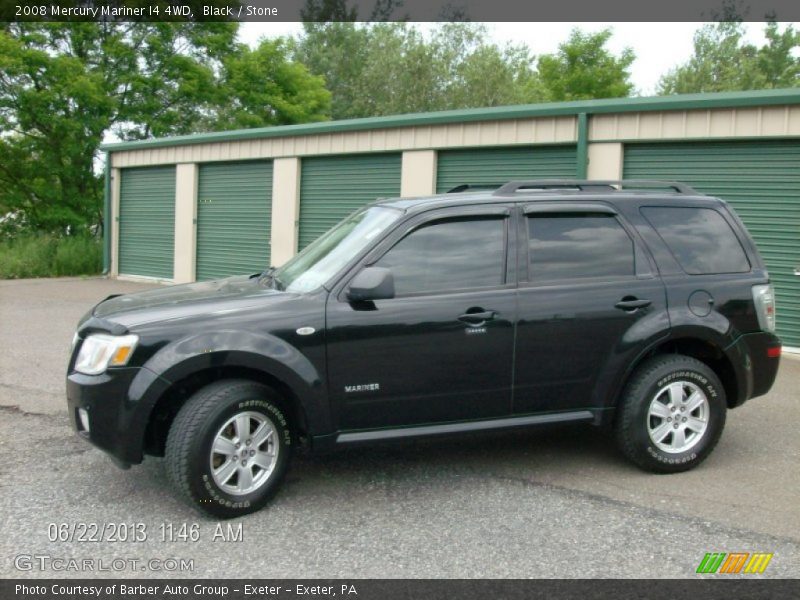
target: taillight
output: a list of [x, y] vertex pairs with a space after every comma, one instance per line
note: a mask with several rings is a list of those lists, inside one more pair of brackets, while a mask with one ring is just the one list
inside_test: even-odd
[[752, 290], [755, 307], [760, 329], [764, 331], [775, 332], [775, 299], [773, 286], [770, 284], [761, 285], [753, 286]]

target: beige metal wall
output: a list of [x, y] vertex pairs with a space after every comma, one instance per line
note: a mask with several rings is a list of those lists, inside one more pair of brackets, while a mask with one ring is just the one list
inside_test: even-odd
[[300, 159], [295, 157], [289, 158], [278, 158], [273, 161], [272, 217], [271, 230], [271, 260], [274, 266], [282, 265], [297, 252], [299, 228], [299, 213], [301, 166]]
[[[553, 117], [403, 128], [201, 144], [125, 151], [112, 153], [112, 166], [116, 168], [147, 165], [336, 154], [406, 150], [423, 150], [478, 146], [563, 143], [576, 140], [577, 126], [575, 117]], [[589, 121], [589, 141], [624, 141], [727, 138], [731, 137], [800, 136], [800, 106], [767, 107], [592, 115]]]
[[594, 115], [589, 119], [589, 141], [645, 141], [750, 137], [773, 137], [800, 136], [800, 106], [775, 106], [729, 109], [652, 112]]
[[174, 279], [175, 283], [187, 283], [195, 280], [196, 254], [196, 231], [198, 172], [198, 165], [193, 163], [177, 164], [176, 171], [176, 192], [175, 225]]
[[[119, 172], [124, 167], [177, 163], [174, 282], [194, 281], [195, 276], [197, 167], [201, 162], [253, 159], [274, 159], [271, 256], [275, 265], [282, 264], [297, 252], [301, 162], [303, 156], [397, 151], [403, 151], [401, 193], [405, 197], [431, 194], [435, 191], [437, 150], [464, 147], [527, 145], [576, 142], [577, 138], [577, 117], [568, 116], [441, 125], [215, 143], [123, 151], [111, 154], [112, 202], [113, 215], [119, 215]], [[618, 179], [622, 178], [623, 142], [642, 141], [776, 137], [800, 137], [800, 106], [768, 107], [590, 115], [588, 131], [588, 177], [594, 179]], [[112, 223], [111, 274], [117, 277], [119, 228], [116, 217]]]
[[622, 143], [616, 142], [607, 142], [605, 143], [590, 143], [588, 146], [588, 161], [587, 178], [597, 180], [618, 180], [623, 178], [623, 166], [624, 148]]
[[419, 151], [407, 151], [403, 153], [402, 160], [401, 187], [401, 196], [406, 197], [424, 196], [436, 193], [437, 152], [433, 150], [421, 150]]
[[577, 134], [577, 119], [570, 116], [427, 126], [300, 136], [202, 144], [124, 151], [112, 153], [112, 167], [124, 167], [191, 162], [203, 162], [302, 156], [453, 148], [458, 147], [525, 144], [548, 144], [575, 141]]
[[118, 276], [119, 254], [119, 223], [121, 182], [120, 169], [116, 168], [112, 168], [110, 173], [111, 179], [111, 210], [112, 216], [111, 233], [112, 237], [111, 250], [111, 257], [109, 273], [112, 276]]

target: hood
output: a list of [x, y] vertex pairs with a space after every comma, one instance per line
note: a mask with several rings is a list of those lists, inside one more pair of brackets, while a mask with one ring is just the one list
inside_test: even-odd
[[258, 277], [237, 276], [220, 280], [177, 285], [130, 294], [109, 297], [94, 308], [91, 315], [99, 319], [113, 321], [128, 327], [156, 321], [172, 320], [195, 315], [199, 313], [229, 312], [249, 307], [262, 302], [266, 296], [286, 296], [286, 293], [277, 291], [260, 283]]

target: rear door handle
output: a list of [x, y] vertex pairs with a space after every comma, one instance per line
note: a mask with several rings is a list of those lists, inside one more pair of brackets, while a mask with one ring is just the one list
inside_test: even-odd
[[651, 300], [643, 299], [629, 298], [627, 297], [620, 301], [615, 304], [615, 308], [627, 311], [634, 311], [640, 308], [644, 308], [652, 304]]
[[476, 312], [468, 312], [459, 316], [457, 320], [473, 325], [478, 325], [487, 321], [494, 319], [496, 315], [496, 311], [480, 311]]

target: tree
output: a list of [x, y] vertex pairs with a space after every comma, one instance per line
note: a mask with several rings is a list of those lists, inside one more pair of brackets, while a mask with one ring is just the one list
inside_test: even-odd
[[222, 59], [222, 72], [215, 100], [216, 109], [203, 128], [219, 130], [322, 121], [329, 119], [331, 93], [325, 88], [322, 77], [312, 75], [302, 63], [288, 60], [289, 44], [283, 39], [263, 40], [253, 51], [242, 45]]
[[630, 96], [634, 88], [630, 78], [629, 69], [636, 57], [630, 48], [626, 48], [618, 58], [605, 47], [613, 32], [609, 29], [594, 33], [585, 33], [574, 28], [567, 41], [559, 45], [558, 53], [541, 56], [538, 61], [539, 76], [550, 101], [562, 101], [601, 98], [609, 98]]
[[102, 179], [95, 175], [94, 162], [99, 144], [109, 130], [126, 140], [232, 127], [304, 122], [328, 117], [329, 97], [321, 80], [288, 59], [286, 44], [266, 41], [253, 51], [235, 41], [237, 25], [229, 23], [122, 23], [107, 21], [95, 23], [0, 24], [0, 143], [0, 210], [13, 213], [31, 228], [73, 234], [101, 222]]
[[331, 115], [334, 120], [356, 116], [362, 116], [354, 106], [358, 98], [357, 85], [367, 59], [367, 42], [368, 31], [351, 22], [311, 23], [306, 22], [304, 26], [305, 34], [294, 46], [294, 58], [307, 66], [312, 73], [322, 77], [326, 87], [332, 94]]
[[304, 23], [327, 22], [355, 22], [358, 18], [358, 12], [357, 7], [353, 6], [348, 8], [346, 0], [307, 0], [301, 9], [300, 14], [301, 19]]
[[776, 22], [768, 22], [765, 28], [766, 43], [760, 47], [744, 42], [745, 28], [740, 21], [723, 21], [705, 25], [695, 33], [693, 55], [686, 63], [675, 68], [661, 78], [658, 92], [662, 94], [695, 93], [794, 87], [800, 85], [800, 57], [797, 53], [800, 42], [800, 34], [789, 24], [782, 29]]
[[[359, 16], [357, 6], [348, 6], [348, 0], [306, 0], [299, 14], [303, 21], [304, 35], [294, 43], [293, 52], [294, 59], [308, 67], [311, 72], [323, 78], [327, 89], [331, 92], [332, 104], [331, 111], [333, 119], [344, 119], [385, 113], [369, 113], [370, 107], [375, 105], [368, 98], [378, 90], [365, 90], [363, 77], [368, 64], [376, 61], [369, 55], [376, 45], [371, 43], [371, 27], [356, 25]], [[394, 10], [401, 4], [401, 0], [377, 0], [368, 19], [372, 22], [388, 20]]]
[[797, 87], [800, 83], [800, 33], [790, 25], [786, 26], [782, 32], [777, 22], [768, 22], [765, 28], [765, 36], [768, 42], [758, 50], [757, 57], [758, 70], [762, 76], [761, 88], [780, 88]]
[[546, 95], [529, 49], [524, 45], [507, 44], [503, 46], [489, 42], [485, 26], [468, 23], [451, 23], [443, 25], [434, 35], [432, 42], [443, 68], [443, 96], [450, 108], [461, 108], [521, 104], [544, 101]]
[[295, 58], [307, 64], [312, 72], [323, 76], [332, 94], [332, 116], [337, 119], [460, 108], [503, 105], [540, 101], [545, 97], [529, 51], [525, 46], [506, 45], [502, 47], [489, 42], [485, 27], [471, 23], [450, 23], [441, 25], [426, 36], [416, 27], [403, 22], [363, 24], [348, 22], [304, 23], [305, 34], [296, 42]]

